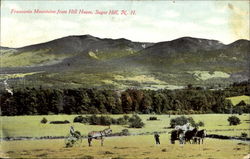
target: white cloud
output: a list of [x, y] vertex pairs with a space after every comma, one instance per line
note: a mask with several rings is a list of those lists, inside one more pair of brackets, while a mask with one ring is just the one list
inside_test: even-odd
[[2, 6], [4, 8], [6, 8], [10, 10], [13, 9], [17, 10], [21, 10], [23, 8], [19, 7], [21, 6], [15, 3], [11, 3], [13, 2], [9, 3], [3, 3]]
[[168, 10], [164, 12], [163, 15], [164, 16], [168, 18], [175, 18], [180, 16], [181, 15], [177, 12], [173, 10]]
[[[180, 1], [176, 4], [160, 2], [140, 2], [136, 1], [126, 2], [125, 1], [105, 4], [103, 1], [99, 3], [87, 1], [70, 3], [56, 3], [56, 1], [43, 3], [41, 0], [38, 7], [38, 2], [31, 3], [8, 2], [4, 1], [4, 9], [1, 8], [1, 21], [1, 46], [18, 47], [47, 41], [70, 35], [78, 35], [89, 34], [103, 38], [127, 38], [134, 41], [149, 41], [153, 42], [166, 41], [185, 36], [191, 36], [205, 38], [215, 39], [224, 41], [229, 39], [232, 41], [237, 39], [229, 38], [231, 33], [229, 32], [228, 21], [228, 14], [220, 14], [215, 11], [226, 12], [226, 8], [220, 8], [201, 5], [195, 5], [199, 2], [193, 3], [185, 3]], [[39, 14], [41, 15], [27, 14], [23, 15], [15, 14], [9, 14], [10, 9], [30, 9], [34, 8], [43, 9], [73, 9], [102, 10], [119, 9], [136, 10], [136, 15], [132, 16], [113, 15], [80, 15], [82, 14], [67, 15]], [[210, 7], [212, 10], [205, 10]], [[219, 28], [226, 28], [224, 29], [217, 29]]]
[[221, 18], [213, 17], [214, 18], [210, 18], [205, 21], [207, 24], [218, 25], [223, 25], [227, 23], [227, 21], [226, 20]]
[[227, 8], [228, 10], [227, 3], [225, 5], [225, 2], [218, 3], [217, 1], [218, 4], [216, 8], [214, 10], [216, 13], [223, 14], [227, 13]]
[[80, 24], [73, 22], [65, 20], [60, 20], [60, 19], [52, 21], [48, 21], [40, 19], [34, 20], [36, 21], [27, 22], [21, 19], [17, 18], [2, 18], [1, 21], [1, 46], [20, 47], [33, 44], [44, 42], [61, 37], [65, 36], [65, 30], [68, 30], [67, 33], [72, 34], [79, 34], [78, 30], [79, 31], [81, 27]]

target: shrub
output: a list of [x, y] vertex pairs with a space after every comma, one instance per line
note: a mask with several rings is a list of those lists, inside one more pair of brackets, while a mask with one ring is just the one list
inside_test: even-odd
[[89, 123], [89, 117], [83, 117], [81, 124], [82, 123], [86, 123], [84, 124]]
[[109, 117], [110, 116], [101, 116], [99, 117], [95, 115], [90, 115], [92, 116], [85, 116], [87, 117], [79, 116], [75, 117], [73, 121], [74, 122], [85, 123], [89, 123], [91, 125], [112, 125], [110, 124], [124, 125], [128, 124], [128, 120], [127, 119], [126, 121], [127, 117], [121, 117], [117, 119]]
[[118, 125], [124, 125], [128, 124], [128, 121], [126, 120], [122, 117], [120, 118], [119, 118], [116, 120]]
[[242, 132], [241, 135], [241, 137], [246, 138], [247, 138], [248, 134], [244, 132]]
[[189, 122], [194, 128], [196, 126], [195, 122], [192, 117], [189, 117], [181, 116], [176, 118], [171, 119], [170, 123], [170, 127], [173, 128], [178, 125], [183, 125]]
[[83, 116], [78, 116], [74, 118], [73, 122], [77, 122], [81, 123], [83, 120]]
[[133, 115], [129, 120], [130, 124], [129, 125], [130, 128], [141, 128], [145, 125], [142, 121], [140, 117], [137, 115]]
[[40, 122], [40, 123], [45, 124], [49, 121], [44, 117]]
[[240, 119], [238, 117], [234, 116], [230, 116], [227, 120], [228, 120], [230, 127], [232, 125], [236, 125], [240, 124]]
[[121, 133], [123, 135], [128, 136], [130, 134], [128, 129], [123, 129]]
[[111, 125], [112, 121], [110, 117], [106, 116], [101, 116], [99, 120], [100, 120], [99, 126], [100, 125]]
[[115, 119], [112, 118], [107, 116], [101, 116], [99, 117], [95, 115], [94, 115], [84, 118], [84, 122], [87, 123], [87, 122], [91, 125], [111, 125], [113, 122], [113, 124], [116, 123]]
[[201, 127], [205, 126], [204, 122], [200, 121], [194, 125], [196, 125], [196, 127]]
[[118, 124], [116, 119], [112, 118], [111, 119], [111, 123], [116, 125], [117, 124]]
[[157, 120], [157, 117], [149, 117], [148, 121], [149, 120]]
[[73, 122], [85, 123], [89, 123], [89, 117], [78, 116], [74, 118]]
[[89, 121], [89, 124], [92, 125], [100, 125], [100, 118], [95, 115], [91, 115], [93, 116], [88, 117]]
[[71, 123], [67, 120], [63, 121], [51, 121], [50, 124], [66, 124]]

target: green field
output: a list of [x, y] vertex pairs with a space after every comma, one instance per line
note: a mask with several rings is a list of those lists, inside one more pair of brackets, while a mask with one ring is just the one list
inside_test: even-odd
[[205, 139], [204, 145], [192, 144], [186, 144], [183, 146], [181, 146], [177, 143], [173, 145], [169, 143], [169, 135], [165, 134], [166, 135], [161, 135], [161, 146], [155, 145], [153, 136], [151, 135], [138, 136], [118, 137], [106, 138], [103, 147], [100, 146], [100, 141], [95, 140], [92, 147], [87, 147], [87, 141], [85, 138], [82, 143], [79, 147], [65, 148], [63, 140], [41, 140], [19, 141], [13, 141], [5, 142], [5, 141], [1, 143], [2, 147], [0, 149], [0, 157], [21, 158], [74, 158], [89, 159], [93, 158], [104, 159], [124, 159], [122, 158], [131, 159], [137, 158], [150, 159], [161, 159], [159, 158], [179, 159], [240, 159], [247, 155], [249, 151], [249, 143], [246, 143], [238, 141], [234, 141], [211, 139]]
[[235, 107], [235, 105], [236, 105], [242, 101], [243, 101], [247, 104], [250, 104], [250, 96], [242, 95], [244, 96], [238, 96], [226, 98], [227, 99], [229, 99]]
[[[79, 115], [49, 115], [45, 116], [44, 115], [40, 116], [21, 116], [7, 117], [5, 116], [1, 117], [2, 128], [1, 137], [14, 137], [25, 136], [30, 137], [53, 136], [65, 136], [69, 133], [69, 129], [71, 125], [72, 125], [84, 135], [87, 135], [88, 132], [94, 130], [101, 130], [107, 127], [103, 126], [97, 126], [78, 123], [73, 123], [73, 119]], [[226, 114], [206, 114], [202, 115], [187, 115], [193, 118], [196, 122], [200, 121], [204, 122], [205, 126], [199, 128], [208, 130], [208, 134], [217, 134], [235, 136], [240, 136], [242, 132], [246, 132], [250, 137], [249, 126], [249, 114], [235, 115], [241, 119], [241, 124], [234, 126], [229, 126], [227, 118], [232, 115]], [[128, 125], [111, 125], [113, 132], [121, 132], [122, 129], [129, 129], [129, 132], [134, 134], [159, 131], [158, 132], [166, 131], [170, 133], [171, 129], [168, 129], [171, 118], [177, 117], [177, 115], [171, 115], [170, 117], [167, 115], [139, 115], [142, 119], [145, 124], [145, 127], [141, 129], [128, 128]], [[58, 120], [67, 120], [71, 122], [68, 124], [48, 124], [50, 123], [42, 124], [40, 122], [44, 116], [48, 121], [48, 122]], [[146, 120], [151, 116], [155, 116], [159, 119], [156, 121], [150, 121]], [[118, 118], [124, 115], [109, 115], [114, 118]]]
[[[203, 145], [191, 144], [193, 145], [187, 144], [181, 147], [177, 141], [175, 145], [169, 143], [170, 134], [167, 133], [173, 129], [168, 129], [169, 125], [170, 119], [178, 116], [171, 115], [170, 117], [167, 115], [139, 115], [143, 120], [145, 127], [141, 129], [128, 128], [128, 125], [111, 125], [112, 132], [119, 132], [123, 129], [129, 129], [129, 132], [134, 134], [159, 131], [158, 132], [166, 131], [167, 132], [160, 135], [161, 143], [160, 147], [155, 145], [153, 135], [135, 135], [124, 137], [110, 137], [105, 139], [103, 148], [100, 145], [100, 141], [94, 140], [92, 148], [87, 146], [87, 139], [83, 139], [83, 143], [78, 147], [65, 148], [64, 139], [36, 140], [8, 141], [1, 141], [0, 153], [0, 157], [21, 158], [80, 158], [84, 159], [93, 158], [128, 158], [126, 159], [135, 158], [160, 158], [181, 159], [185, 158], [196, 159], [220, 159], [224, 158], [231, 159], [242, 158], [249, 153], [249, 142], [231, 140], [205, 139], [205, 143]], [[104, 129], [107, 126], [96, 126], [77, 123], [72, 122], [77, 115], [49, 115], [45, 116], [27, 116], [1, 117], [1, 124], [2, 128], [1, 137], [18, 137], [23, 136], [30, 137], [53, 136], [65, 136], [69, 134], [69, 128], [72, 125], [84, 135], [91, 131]], [[208, 134], [218, 134], [234, 136], [240, 136], [242, 132], [247, 132], [249, 137], [249, 114], [237, 115], [241, 120], [241, 124], [236, 126], [229, 126], [227, 119], [230, 115], [226, 114], [206, 114], [202, 115], [190, 115], [196, 122], [201, 121], [205, 122], [205, 126], [199, 129], [206, 129]], [[47, 118], [49, 122], [57, 120], [69, 120], [71, 124], [41, 124], [40, 122], [43, 117]], [[156, 121], [150, 121], [146, 120], [151, 116], [155, 116], [159, 119]], [[115, 118], [121, 117], [123, 115], [109, 115]]]

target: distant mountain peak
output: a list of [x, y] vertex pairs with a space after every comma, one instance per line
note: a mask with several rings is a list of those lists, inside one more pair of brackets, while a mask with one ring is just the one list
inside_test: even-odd
[[240, 39], [236, 41], [235, 41], [228, 45], [235, 45], [243, 43], [246, 44], [248, 43], [249, 45], [250, 41], [248, 40], [244, 39]]
[[[173, 40], [156, 43], [136, 42], [123, 38], [114, 39], [110, 38], [100, 38], [87, 34], [85, 35], [74, 35], [60, 38], [43, 43], [13, 49], [5, 47], [1, 47], [2, 58], [1, 59], [2, 63], [0, 73], [18, 73], [33, 73], [26, 78], [31, 82], [38, 81], [45, 84], [52, 85], [74, 87], [80, 87], [84, 86], [89, 87], [100, 87], [104, 86], [124, 89], [132, 86], [148, 88], [149, 86], [154, 89], [163, 88], [165, 84], [172, 84], [181, 86], [187, 83], [187, 81], [201, 84], [217, 82], [234, 81], [248, 79], [249, 69], [249, 41], [241, 39], [229, 45], [225, 45], [218, 41], [214, 40], [190, 37], [183, 37]], [[196, 71], [198, 76], [203, 76], [210, 77], [211, 81], [202, 82], [196, 79]], [[214, 73], [219, 71], [218, 76]], [[32, 74], [35, 72], [43, 72], [39, 73]], [[228, 75], [224, 78], [224, 74]]]
[[11, 49], [8, 47], [0, 46], [0, 49]]
[[100, 39], [100, 38], [93, 36], [89, 34], [84, 34], [86, 35], [72, 35], [57, 39], [54, 40], [58, 40], [63, 39], [73, 38], [86, 39], [93, 39], [91, 38], [96, 39]]
[[217, 40], [209, 39], [199, 38], [191, 37], [185, 36], [187, 37], [182, 37], [177, 39], [171, 40], [174, 41], [182, 41], [197, 42], [201, 42], [199, 43], [204, 42], [210, 42], [211, 43], [212, 41], [213, 44], [218, 43], [222, 44], [223, 43]]

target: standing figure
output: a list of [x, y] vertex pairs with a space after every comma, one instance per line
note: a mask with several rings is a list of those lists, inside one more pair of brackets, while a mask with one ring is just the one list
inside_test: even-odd
[[156, 143], [156, 144], [160, 144], [160, 135], [156, 132], [154, 135], [154, 136]]
[[74, 128], [72, 125], [70, 128], [70, 135], [74, 137], [75, 133]]
[[184, 133], [180, 133], [179, 136], [179, 141], [180, 145], [184, 145], [185, 143], [185, 137]]

